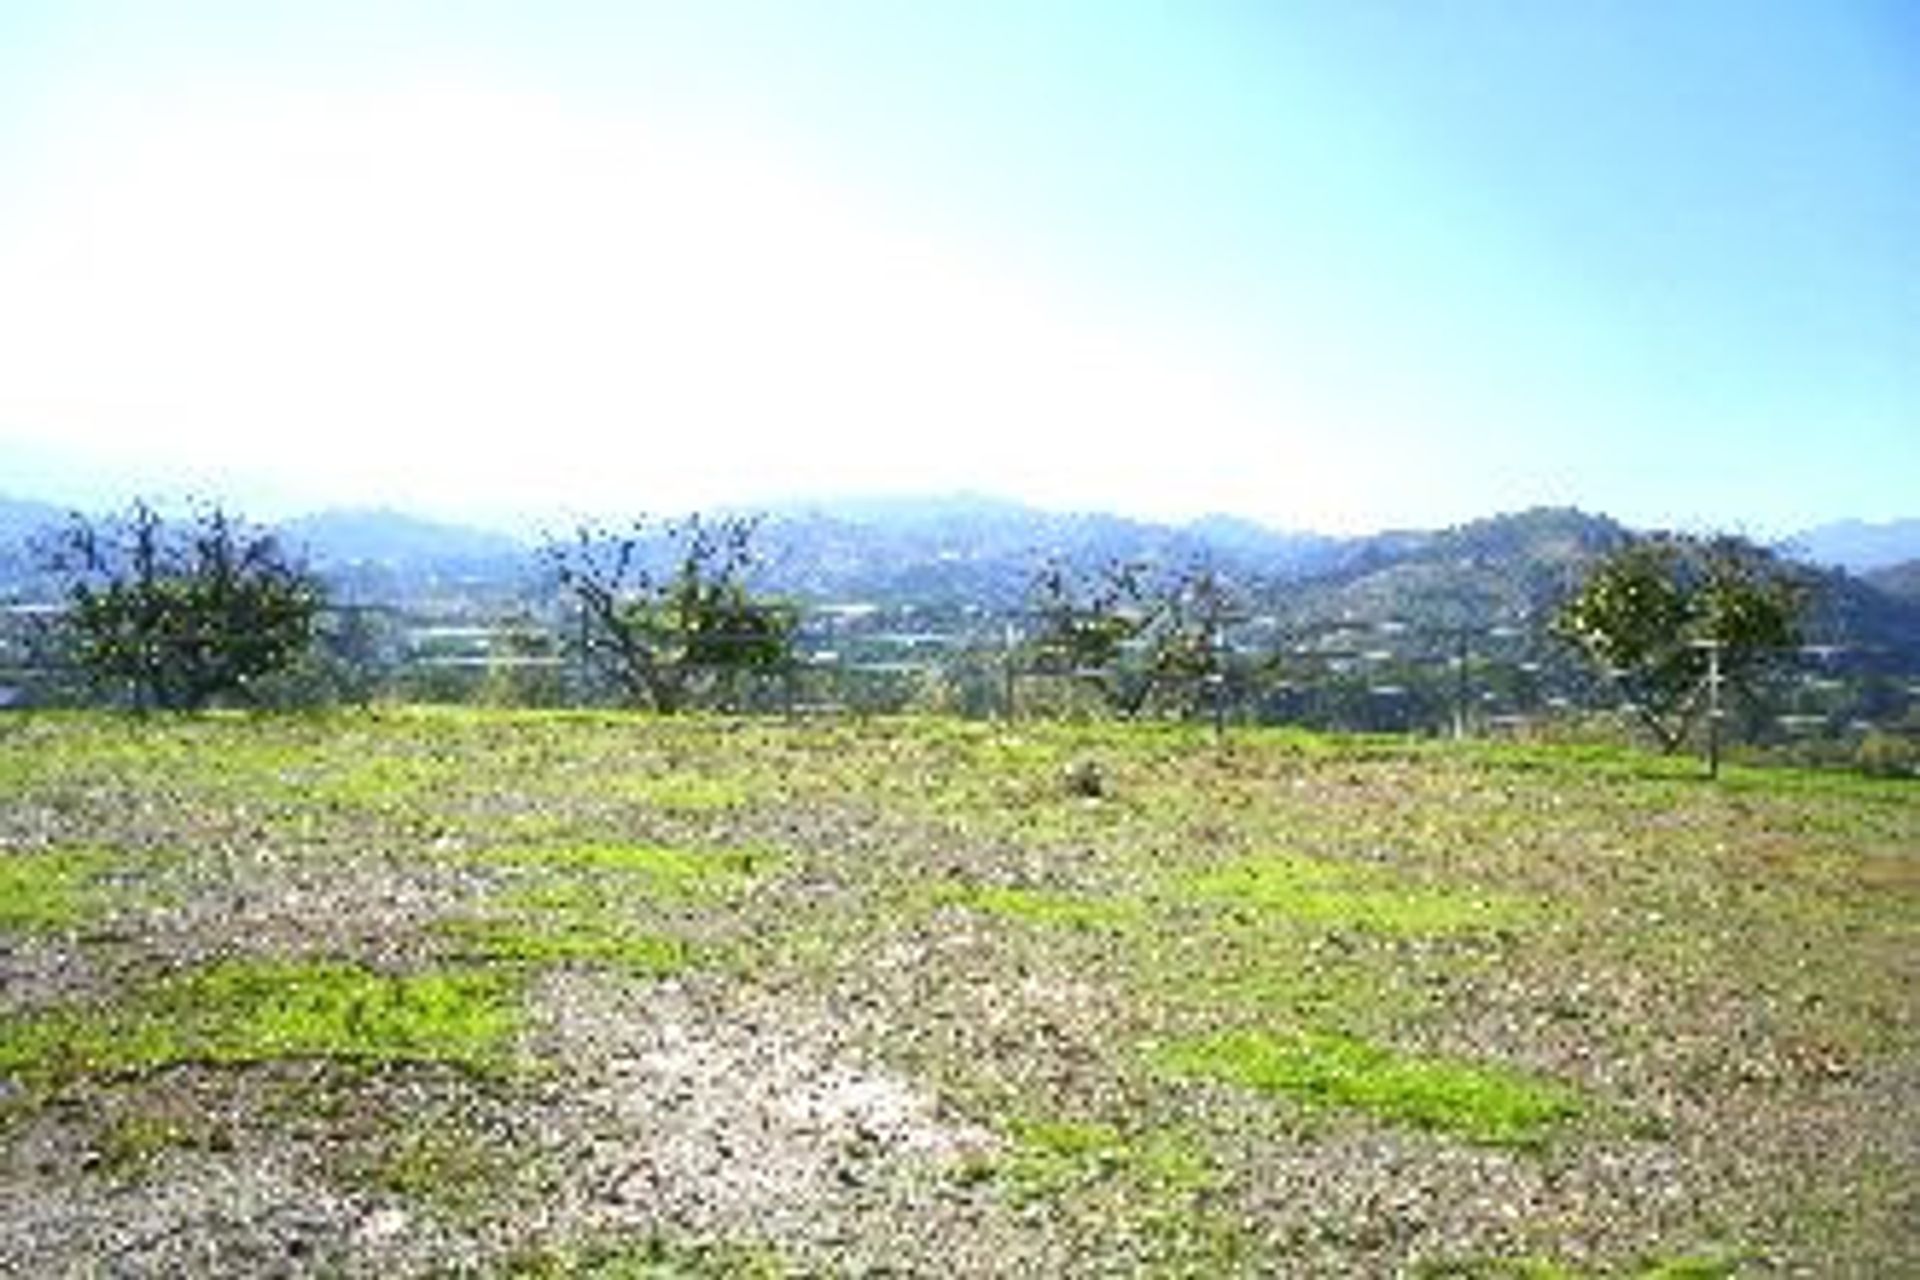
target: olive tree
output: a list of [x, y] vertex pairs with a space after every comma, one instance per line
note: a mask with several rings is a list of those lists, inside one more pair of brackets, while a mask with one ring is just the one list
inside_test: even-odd
[[275, 536], [212, 504], [170, 520], [145, 501], [137, 501], [122, 515], [96, 520], [77, 513], [42, 543], [42, 561], [61, 583], [65, 603], [58, 626], [68, 655], [97, 691], [124, 690], [136, 709], [196, 710], [230, 697], [251, 703], [257, 682], [292, 667], [309, 649], [324, 596], [319, 581], [289, 556]]
[[1737, 537], [1661, 534], [1635, 539], [1600, 561], [1556, 614], [1552, 628], [1616, 684], [1639, 719], [1665, 752], [1679, 749], [1706, 707], [1708, 677], [1713, 663], [1733, 692], [1751, 694], [1753, 678], [1783, 651], [1799, 643], [1810, 587], [1804, 574], [1763, 549]]
[[1219, 637], [1232, 612], [1232, 594], [1216, 573], [1201, 567], [1168, 574], [1140, 562], [1111, 561], [1091, 574], [1078, 574], [1060, 561], [1051, 561], [1033, 577], [1028, 604], [1038, 626], [1028, 646], [1028, 664], [1037, 672], [1074, 678], [1095, 688], [1112, 711], [1129, 718], [1181, 691], [1194, 703], [1203, 682], [1225, 676]]
[[671, 714], [686, 707], [701, 678], [783, 669], [790, 658], [796, 618], [791, 607], [754, 595], [746, 585], [758, 519], [732, 516], [709, 519], [696, 514], [678, 521], [654, 522], [639, 517], [622, 530], [582, 523], [568, 539], [549, 539], [541, 552], [557, 583], [578, 609], [581, 630], [576, 642], [588, 665], [618, 686], [626, 701]]

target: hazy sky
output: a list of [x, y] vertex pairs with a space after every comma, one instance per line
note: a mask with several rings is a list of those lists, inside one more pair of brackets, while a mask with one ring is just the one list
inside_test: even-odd
[[1047, 504], [1179, 517], [1214, 510], [1329, 531], [1440, 523], [1538, 503], [1573, 503], [1639, 522], [1782, 532], [1829, 518], [1920, 515], [1920, 8], [1908, 0], [1596, 0], [1085, 3], [401, 3], [8, 2], [0, 5], [0, 490], [87, 500], [137, 489], [216, 492], [268, 512], [337, 501], [402, 503], [451, 514], [664, 509], [805, 494], [980, 489]]

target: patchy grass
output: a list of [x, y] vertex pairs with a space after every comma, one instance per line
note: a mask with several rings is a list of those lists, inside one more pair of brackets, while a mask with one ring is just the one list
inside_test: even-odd
[[143, 1072], [184, 1062], [242, 1064], [294, 1058], [328, 1058], [376, 1063], [417, 1062], [446, 1063], [479, 1069], [501, 1066], [518, 1018], [513, 985], [497, 973], [449, 970], [398, 977], [343, 963], [249, 960], [227, 962], [167, 979], [110, 1005], [61, 1007], [0, 1021], [0, 1073], [39, 1084], [57, 1084], [78, 1078]]
[[1507, 1146], [1537, 1145], [1581, 1109], [1572, 1090], [1510, 1071], [1470, 1063], [1408, 1055], [1347, 1036], [1313, 1033], [1282, 1037], [1255, 1031], [1232, 1031], [1170, 1044], [1154, 1054], [1156, 1065], [1176, 1076], [1197, 1077], [1287, 1096], [1309, 1104], [1353, 1108], [1386, 1120], [1457, 1135], [1476, 1142]]
[[1078, 893], [995, 886], [945, 889], [936, 894], [937, 900], [955, 902], [988, 915], [1044, 927], [1120, 931], [1140, 922], [1145, 911], [1141, 903], [1125, 899]]
[[[13, 1012], [0, 1022], [0, 1176], [34, 1203], [83, 1205], [135, 1182], [145, 1235], [217, 1250], [243, 1204], [270, 1218], [327, 1203], [422, 1207], [416, 1226], [375, 1249], [342, 1217], [322, 1257], [344, 1270], [549, 1275], [833, 1274], [888, 1263], [907, 1273], [1248, 1276], [1265, 1274], [1714, 1275], [1756, 1265], [1811, 1274], [1915, 1273], [1911, 1082], [1920, 1051], [1920, 795], [1911, 784], [1731, 767], [1715, 785], [1695, 765], [1627, 751], [1341, 737], [1158, 724], [985, 724], [914, 718], [785, 723], [720, 717], [386, 708], [316, 717], [0, 716], [0, 968]], [[11, 1232], [0, 1208], [0, 1270], [59, 1274], [128, 1264], [86, 1233]], [[797, 1115], [819, 1148], [740, 1159], [731, 1138]], [[893, 1111], [904, 1098], [993, 1141], [955, 1156]], [[125, 851], [163, 849], [147, 894], [118, 888]], [[1064, 771], [1083, 760], [1100, 771], [1099, 798], [1073, 795]], [[648, 1160], [671, 1148], [676, 1177], [648, 1182]]]
[[1526, 1257], [1522, 1258], [1479, 1258], [1426, 1263], [1416, 1270], [1417, 1280], [1580, 1280], [1579, 1273], [1556, 1262], [1544, 1258]]
[[1175, 891], [1229, 910], [1271, 912], [1312, 924], [1374, 930], [1386, 934], [1440, 934], [1512, 927], [1527, 917], [1522, 901], [1513, 895], [1472, 893], [1424, 888], [1399, 881], [1380, 869], [1300, 856], [1266, 855], [1244, 859], [1176, 881]]
[[616, 787], [619, 794], [648, 806], [672, 813], [689, 814], [709, 814], [745, 807], [754, 801], [754, 790], [747, 781], [737, 778], [681, 774], [662, 774], [621, 779]]
[[201, 1012], [188, 1018], [201, 1023], [196, 1038], [214, 1060], [240, 1062], [302, 1057], [451, 1063], [477, 1067], [496, 1065], [517, 1023], [511, 984], [495, 973], [451, 970], [402, 976], [377, 973], [349, 964], [247, 961], [219, 965], [191, 977], [169, 994]]
[[110, 855], [90, 850], [59, 850], [50, 852], [0, 852], [0, 930], [45, 931], [70, 928], [99, 912], [107, 899], [97, 884], [98, 877], [113, 864]]
[[522, 1254], [509, 1260], [501, 1272], [502, 1280], [778, 1280], [795, 1274], [775, 1250], [762, 1246], [710, 1241], [677, 1241], [661, 1235], [633, 1243], [605, 1243]]
[[511, 1184], [517, 1174], [509, 1153], [496, 1143], [490, 1143], [444, 1117], [433, 1117], [426, 1123], [396, 1126], [360, 1170], [369, 1186], [437, 1212], [458, 1215], [482, 1214], [488, 1210], [495, 1189]]
[[1232, 1274], [1245, 1267], [1254, 1251], [1244, 1226], [1209, 1203], [1226, 1179], [1205, 1144], [1192, 1133], [1166, 1128], [1127, 1128], [1096, 1121], [1049, 1119], [1014, 1122], [1008, 1126], [1008, 1146], [1002, 1154], [965, 1167], [963, 1178], [989, 1180], [1025, 1212], [1048, 1211], [1088, 1242], [1079, 1247], [1091, 1252], [1113, 1242], [1099, 1239], [1121, 1221], [1128, 1224], [1126, 1268], [1132, 1274], [1198, 1276]]
[[146, 1175], [168, 1151], [194, 1147], [203, 1137], [193, 1126], [174, 1116], [134, 1111], [113, 1116], [103, 1125], [93, 1157], [95, 1168], [106, 1178], [116, 1181], [131, 1181]]
[[528, 921], [497, 918], [453, 919], [441, 923], [453, 959], [534, 966], [581, 965], [616, 968], [648, 976], [666, 976], [691, 966], [694, 957], [685, 943], [677, 939], [642, 933], [604, 914], [568, 910]]
[[994, 1175], [1002, 1177], [1015, 1195], [1023, 1199], [1056, 1196], [1105, 1181], [1123, 1179], [1162, 1195], [1187, 1196], [1218, 1184], [1219, 1175], [1205, 1149], [1189, 1136], [1166, 1132], [1128, 1133], [1113, 1125], [1095, 1122], [1051, 1120], [1017, 1123], [1010, 1127], [1010, 1153], [989, 1165]]
[[664, 896], [722, 895], [742, 890], [777, 864], [774, 856], [764, 851], [740, 849], [703, 850], [657, 845], [583, 844], [515, 847], [484, 850], [470, 856], [477, 862], [522, 871], [580, 875], [595, 873], [616, 876], [640, 892]]
[[646, 909], [659, 903], [680, 908], [717, 904], [746, 891], [778, 862], [774, 855], [757, 849], [695, 849], [649, 844], [586, 843], [510, 847], [484, 850], [469, 856], [470, 861], [507, 870], [515, 877], [510, 886], [493, 896], [493, 913], [444, 919], [437, 925], [453, 956], [462, 960], [537, 966], [563, 965], [614, 968], [645, 976], [667, 976], [693, 964], [694, 948], [674, 934], [644, 927]]
[[1714, 1252], [1676, 1256], [1655, 1260], [1645, 1265], [1638, 1273], [1638, 1280], [1725, 1280], [1736, 1275], [1745, 1259], [1738, 1253]]

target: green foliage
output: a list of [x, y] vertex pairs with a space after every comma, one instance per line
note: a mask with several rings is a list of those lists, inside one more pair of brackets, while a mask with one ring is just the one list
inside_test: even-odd
[[1156, 1054], [1158, 1065], [1175, 1075], [1209, 1078], [1265, 1092], [1281, 1093], [1311, 1103], [1355, 1108], [1394, 1121], [1458, 1135], [1479, 1143], [1509, 1147], [1541, 1142], [1555, 1125], [1578, 1113], [1579, 1106], [1570, 1090], [1507, 1070], [1454, 1061], [1405, 1055], [1352, 1037], [1320, 1033], [1278, 1037], [1256, 1031], [1230, 1031], [1171, 1044]]
[[1721, 674], [1736, 691], [1780, 649], [1797, 644], [1809, 593], [1806, 578], [1770, 554], [1738, 538], [1661, 535], [1632, 541], [1602, 561], [1554, 617], [1553, 629], [1619, 685], [1642, 722], [1668, 752], [1678, 748], [1704, 707], [1704, 686], [1709, 670], [1709, 646], [1718, 647]]
[[171, 528], [151, 506], [137, 501], [123, 518], [99, 526], [76, 514], [48, 553], [49, 567], [66, 581], [65, 632], [71, 657], [97, 687], [128, 686], [136, 706], [193, 711], [229, 695], [251, 699], [256, 682], [293, 667], [309, 649], [321, 603], [319, 582], [289, 560], [271, 534], [252, 529], [216, 505]]

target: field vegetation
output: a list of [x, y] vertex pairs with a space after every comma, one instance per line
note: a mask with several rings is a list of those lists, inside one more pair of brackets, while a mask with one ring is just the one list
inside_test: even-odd
[[1438, 742], [1137, 723], [981, 723], [935, 718], [805, 720], [384, 707], [304, 716], [19, 714], [0, 723], [0, 1274], [583, 1276], [1180, 1275], [1652, 1276], [1913, 1274], [1920, 1265], [1920, 803], [1912, 782], [1732, 766], [1708, 782], [1694, 762], [1613, 749]]

